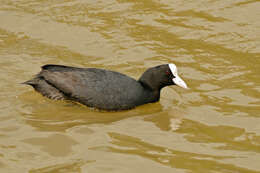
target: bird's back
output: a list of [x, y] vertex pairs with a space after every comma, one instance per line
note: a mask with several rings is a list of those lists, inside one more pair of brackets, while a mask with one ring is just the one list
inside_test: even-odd
[[[66, 96], [66, 99], [74, 100], [79, 102], [88, 106], [95, 107], [101, 109], [112, 110], [116, 110], [129, 109], [144, 103], [147, 98], [149, 94], [147, 91], [145, 91], [141, 84], [134, 79], [127, 76], [118, 72], [110, 71], [102, 69], [90, 68], [78, 68], [65, 66], [53, 65], [47, 65], [42, 67], [42, 71], [37, 75], [37, 78], [40, 78]], [[48, 88], [46, 86], [46, 91]]]

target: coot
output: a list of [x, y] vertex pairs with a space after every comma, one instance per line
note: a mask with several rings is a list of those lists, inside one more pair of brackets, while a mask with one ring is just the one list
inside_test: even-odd
[[75, 101], [88, 106], [100, 109], [113, 111], [130, 109], [143, 104], [159, 101], [160, 97], [160, 91], [163, 87], [171, 85], [177, 85], [183, 88], [187, 88], [187, 86], [183, 80], [177, 75], [177, 67], [173, 64], [167, 64], [161, 65], [147, 69], [140, 78], [139, 81], [120, 73], [103, 69], [93, 68], [81, 68], [59, 65], [54, 65], [50, 64], [42, 66], [42, 70], [31, 80], [24, 82], [24, 83], [32, 86], [37, 91], [43, 95], [51, 99], [61, 100], [62, 99]]

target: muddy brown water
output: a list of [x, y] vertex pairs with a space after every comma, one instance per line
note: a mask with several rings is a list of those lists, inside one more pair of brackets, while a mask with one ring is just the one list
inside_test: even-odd
[[[70, 173], [101, 173], [105, 172], [118, 173], [146, 172], [181, 173], [260, 173], [260, 19], [260, 2], [256, 0], [218, 0], [195, 1], [145, 0], [61, 0], [57, 1], [25, 0], [0, 0], [0, 169], [0, 173], [57, 173], [61, 172]], [[146, 68], [165, 63], [176, 63], [182, 77], [191, 89], [185, 90], [174, 86], [163, 89], [160, 102], [141, 106], [129, 111], [117, 112], [101, 112], [80, 105], [59, 101], [51, 101], [34, 92], [31, 87], [18, 84], [29, 79], [40, 70], [40, 66], [51, 63], [83, 67], [96, 67], [114, 70], [138, 78]]]

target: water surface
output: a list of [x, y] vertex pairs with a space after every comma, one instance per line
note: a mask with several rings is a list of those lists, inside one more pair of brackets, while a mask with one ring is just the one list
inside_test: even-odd
[[[140, 0], [136, 1], [124, 0], [66, 0], [52, 1], [30, 0], [0, 0], [0, 7], [0, 163], [0, 171], [8, 173], [26, 172], [30, 173], [85, 172], [97, 172], [130, 173], [135, 172], [218, 173], [255, 173], [260, 172], [260, 23], [260, 2], [256, 0], [201, 1]], [[163, 89], [160, 102], [141, 106], [129, 111], [117, 112], [101, 112], [82, 106], [66, 102], [47, 100], [28, 86], [20, 85], [39, 71], [41, 66], [50, 63], [84, 67], [99, 67], [124, 73], [137, 79], [149, 67], [166, 63], [176, 63], [181, 75], [191, 89], [185, 90], [174, 86]]]

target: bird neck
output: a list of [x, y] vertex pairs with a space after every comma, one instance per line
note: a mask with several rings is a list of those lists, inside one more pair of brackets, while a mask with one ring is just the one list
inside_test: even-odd
[[141, 83], [144, 88], [149, 89], [153, 91], [161, 92], [159, 91], [165, 86], [162, 82], [158, 81], [155, 81], [158, 79], [150, 77], [145, 77], [145, 74], [144, 74], [139, 78], [138, 82]]
[[138, 81], [142, 86], [144, 89], [148, 94], [149, 95], [151, 96], [147, 98], [149, 98], [149, 102], [154, 102], [159, 101], [160, 97], [160, 92], [161, 88], [157, 87], [159, 88], [151, 87], [153, 86], [148, 84], [150, 83], [144, 80], [140, 79]]

